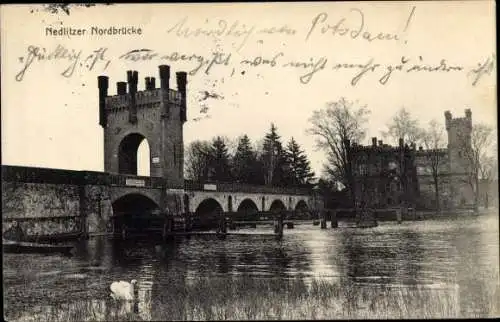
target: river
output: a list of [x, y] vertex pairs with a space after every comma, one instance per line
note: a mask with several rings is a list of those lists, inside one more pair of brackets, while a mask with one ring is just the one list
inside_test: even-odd
[[[368, 229], [339, 228], [323, 230], [311, 223], [297, 224], [294, 229], [285, 229], [283, 239], [277, 242], [272, 234], [271, 226], [237, 230], [241, 235], [228, 235], [226, 241], [208, 236], [181, 238], [166, 245], [158, 242], [137, 241], [115, 241], [98, 236], [78, 243], [74, 256], [3, 254], [4, 316], [8, 320], [106, 320], [119, 319], [120, 314], [143, 320], [172, 319], [274, 318], [277, 304], [260, 304], [269, 306], [267, 315], [259, 315], [259, 304], [251, 315], [246, 302], [261, 301], [259, 288], [270, 286], [263, 298], [282, 303], [285, 311], [276, 316], [279, 318], [348, 318], [386, 316], [394, 318], [425, 317], [425, 316], [405, 316], [422, 314], [434, 310], [432, 317], [486, 317], [499, 314], [499, 223], [497, 210], [485, 216], [405, 222], [382, 222], [378, 227]], [[138, 279], [139, 301], [132, 310], [116, 306], [110, 299], [109, 285], [114, 281]], [[308, 308], [295, 312], [309, 300], [299, 293], [311, 294], [307, 289], [314, 280], [342, 286], [342, 290], [323, 296], [327, 300], [337, 297], [336, 304], [324, 304], [322, 311]], [[356, 304], [360, 300], [347, 289], [356, 289], [367, 304], [361, 315], [364, 306]], [[207, 316], [207, 312], [215, 312], [217, 306], [224, 306], [224, 315]], [[321, 286], [308, 299], [321, 302]], [[386, 290], [428, 290], [430, 293], [395, 292]], [[391, 301], [404, 303], [405, 309], [391, 308]], [[416, 313], [411, 304], [417, 309], [429, 306], [424, 313]], [[201, 309], [207, 300], [214, 307]], [[435, 306], [447, 296], [449, 302]], [[296, 296], [292, 306], [290, 296]], [[334, 305], [344, 305], [336, 311]], [[189, 308], [172, 308], [174, 305]], [[244, 306], [247, 311], [237, 311]], [[384, 289], [386, 293], [373, 290]]]

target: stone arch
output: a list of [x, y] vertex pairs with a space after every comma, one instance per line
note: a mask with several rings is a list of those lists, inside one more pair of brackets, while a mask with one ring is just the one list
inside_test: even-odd
[[[144, 194], [138, 193], [130, 193], [120, 197], [113, 202], [112, 205], [114, 217], [114, 223], [115, 231], [120, 231], [123, 226], [132, 227], [135, 229], [139, 229], [148, 228], [154, 225], [160, 226], [162, 221], [160, 206], [153, 200]], [[159, 219], [154, 221], [150, 219], [156, 217]]]
[[274, 211], [278, 211], [285, 210], [287, 209], [285, 205], [281, 199], [274, 199], [269, 208], [269, 211], [273, 212]]
[[149, 199], [157, 205], [161, 205], [161, 191], [158, 189], [151, 189], [136, 187], [113, 187], [110, 192], [110, 197], [112, 205], [117, 201], [129, 195], [141, 195], [145, 198]]
[[301, 200], [298, 200], [294, 208], [296, 209], [294, 210], [305, 209], [309, 209], [309, 207], [307, 203], [304, 199], [299, 199]]
[[151, 176], [151, 164], [152, 162], [151, 158], [152, 154], [151, 152], [151, 148], [149, 144], [149, 142], [145, 137], [139, 145], [137, 151], [137, 175], [140, 176], [144, 176], [148, 177]]
[[115, 216], [123, 214], [146, 212], [151, 213], [160, 211], [159, 205], [153, 200], [149, 197], [143, 194], [137, 193], [130, 193], [124, 195], [112, 202], [113, 212]]
[[308, 215], [310, 210], [308, 205], [306, 201], [303, 199], [299, 199], [301, 200], [298, 200], [294, 208], [295, 212], [295, 216], [303, 218], [304, 217], [309, 217]]
[[[128, 134], [122, 138], [118, 146], [118, 172], [121, 174], [128, 174], [137, 175], [138, 171], [138, 151], [139, 147], [144, 140], [148, 141], [145, 136], [139, 133], [135, 132]], [[150, 155], [148, 159], [150, 163], [151, 150]], [[149, 148], [149, 142], [148, 145]]]
[[202, 201], [198, 205], [195, 210], [196, 215], [200, 216], [201, 215], [208, 215], [206, 214], [214, 215], [219, 214], [224, 212], [222, 205], [216, 199], [212, 198], [207, 198]]
[[189, 207], [190, 205], [190, 211], [191, 213], [195, 213], [197, 208], [199, 207], [201, 203], [209, 199], [213, 199], [220, 205], [221, 205], [223, 211], [225, 212], [227, 211], [228, 201], [222, 194], [212, 193], [196, 192], [194, 193], [192, 192], [188, 194], [190, 198]]
[[239, 205], [237, 209], [238, 214], [239, 213], [252, 214], [259, 212], [258, 207], [255, 202], [251, 199], [249, 198], [245, 198], [247, 199], [242, 200]]

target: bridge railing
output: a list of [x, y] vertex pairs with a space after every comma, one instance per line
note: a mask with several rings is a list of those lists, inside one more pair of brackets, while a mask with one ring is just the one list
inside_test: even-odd
[[284, 194], [288, 195], [292, 194], [301, 195], [307, 195], [312, 193], [312, 189], [304, 187], [281, 187], [258, 185], [253, 185], [234, 182], [235, 183], [223, 182], [205, 182], [203, 183], [190, 180], [185, 180], [185, 189], [193, 191], [209, 191], [232, 192], [255, 193], [278, 194]]

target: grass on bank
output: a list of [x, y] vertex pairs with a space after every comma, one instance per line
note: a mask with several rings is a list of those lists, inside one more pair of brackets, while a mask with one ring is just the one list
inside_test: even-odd
[[122, 321], [153, 320], [262, 320], [287, 319], [291, 320], [314, 319], [379, 319], [491, 317], [500, 315], [500, 295], [498, 283], [482, 283], [474, 294], [456, 287], [441, 289], [430, 288], [422, 286], [410, 288], [392, 287], [381, 285], [360, 286], [346, 281], [330, 281], [317, 279], [307, 282], [302, 279], [256, 279], [252, 277], [207, 278], [197, 278], [187, 281], [172, 277], [167, 290], [156, 290], [141, 297], [135, 309], [132, 304], [114, 303], [111, 299], [93, 300], [55, 305], [26, 314], [29, 318], [21, 317], [7, 320], [32, 321]]

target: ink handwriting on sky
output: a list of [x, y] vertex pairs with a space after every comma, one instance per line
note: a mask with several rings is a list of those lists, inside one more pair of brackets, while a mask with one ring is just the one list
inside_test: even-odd
[[49, 61], [57, 62], [57, 64], [61, 64], [61, 68], [60, 75], [64, 77], [69, 78], [73, 76], [76, 70], [92, 71], [97, 68], [98, 65], [102, 65], [102, 70], [105, 70], [112, 61], [106, 57], [107, 48], [102, 47], [86, 53], [82, 50], [71, 48], [71, 49], [59, 44], [52, 50], [39, 46], [29, 45], [24, 56], [19, 57], [18, 59], [21, 66], [20, 70], [15, 77], [16, 81], [22, 81], [26, 73], [38, 63]]
[[[415, 15], [416, 7], [414, 6], [409, 9], [403, 30], [399, 30], [383, 31], [376, 29], [376, 25], [369, 26], [366, 21], [366, 15], [363, 10], [356, 8], [351, 8], [347, 14], [338, 16], [325, 12], [319, 12], [306, 21], [303, 25], [297, 25], [296, 21], [292, 24], [270, 25], [263, 26], [238, 20], [214, 19], [206, 19], [202, 21], [185, 16], [167, 27], [165, 34], [187, 39], [210, 38], [217, 40], [226, 40], [232, 42], [236, 52], [240, 52], [249, 42], [252, 37], [271, 36], [281, 39], [288, 37], [300, 36], [306, 42], [312, 38], [320, 39], [316, 36], [326, 36], [347, 37], [354, 40], [363, 40], [368, 42], [387, 41], [400, 41], [402, 34], [407, 32]], [[262, 43], [262, 38], [257, 41]]]
[[36, 64], [47, 62], [56, 62], [54, 68], [65, 78], [73, 77], [77, 71], [84, 72], [103, 72], [112, 63], [139, 63], [145, 61], [151, 61], [157, 64], [167, 64], [179, 62], [191, 63], [192, 67], [188, 71], [190, 76], [195, 76], [201, 74], [201, 77], [210, 75], [216, 69], [221, 68], [229, 73], [231, 77], [238, 74], [245, 75], [254, 70], [260, 73], [266, 70], [272, 72], [280, 70], [284, 72], [290, 71], [297, 76], [300, 83], [306, 85], [311, 83], [316, 75], [320, 73], [334, 73], [344, 70], [352, 71], [352, 77], [348, 80], [351, 86], [356, 86], [364, 79], [370, 78], [377, 81], [381, 85], [389, 84], [394, 77], [410, 77], [416, 74], [426, 74], [428, 78], [433, 75], [443, 73], [452, 75], [461, 73], [468, 77], [472, 86], [476, 86], [483, 78], [492, 74], [496, 63], [496, 55], [490, 55], [472, 66], [465, 66], [453, 63], [452, 59], [444, 58], [430, 58], [419, 56], [402, 56], [399, 60], [389, 64], [378, 62], [376, 57], [369, 57], [356, 61], [338, 61], [333, 56], [324, 55], [297, 57], [296, 53], [292, 56], [285, 51], [278, 51], [273, 54], [243, 57], [234, 55], [230, 52], [219, 51], [210, 53], [180, 52], [161, 53], [152, 49], [131, 49], [115, 58], [108, 54], [108, 48], [102, 47], [86, 53], [81, 49], [68, 48], [60, 44], [52, 49], [31, 45], [27, 49], [24, 56], [19, 57], [20, 70], [15, 76], [16, 81], [22, 81], [27, 72], [34, 69]]

